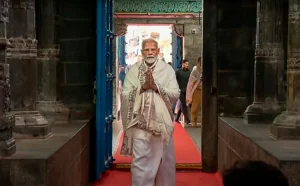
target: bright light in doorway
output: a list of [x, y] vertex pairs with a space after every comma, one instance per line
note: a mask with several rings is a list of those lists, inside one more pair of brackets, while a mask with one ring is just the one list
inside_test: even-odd
[[160, 25], [149, 25], [145, 26], [137, 25], [129, 25], [127, 28], [127, 34], [125, 35], [125, 39], [127, 44], [125, 50], [127, 54], [126, 57], [126, 64], [131, 65], [141, 60], [141, 53], [142, 41], [145, 39], [152, 38], [158, 41], [160, 52], [159, 57], [164, 59], [167, 62], [172, 62], [172, 26], [166, 25], [158, 26]]

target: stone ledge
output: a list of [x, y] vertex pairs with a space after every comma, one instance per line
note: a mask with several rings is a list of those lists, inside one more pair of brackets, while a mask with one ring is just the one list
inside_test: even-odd
[[270, 136], [275, 139], [284, 139], [289, 140], [287, 139], [296, 140], [300, 140], [300, 126], [282, 126], [274, 124], [273, 123], [270, 127]]
[[279, 115], [281, 111], [281, 109], [278, 103], [274, 102], [267, 103], [254, 103], [248, 106], [245, 111], [244, 114], [244, 119], [247, 123], [248, 124], [254, 124], [261, 123], [259, 124], [265, 123], [267, 124], [272, 122], [273, 121], [275, 117]]
[[16, 138], [48, 138], [51, 134], [51, 123], [47, 123], [49, 122], [37, 111], [14, 111], [10, 113], [15, 116], [15, 125], [13, 129], [15, 139]]
[[47, 120], [51, 122], [55, 122], [56, 124], [63, 123], [68, 123], [70, 119], [70, 111], [63, 103], [54, 101], [55, 102], [49, 101], [40, 101], [38, 102], [37, 103], [37, 109]]
[[181, 122], [182, 127], [185, 128], [201, 128], [202, 124], [201, 126], [201, 123], [197, 123], [196, 126], [192, 126], [191, 124], [188, 124]]
[[61, 125], [53, 125], [52, 135], [47, 139], [16, 139], [16, 143], [18, 144], [16, 152], [14, 155], [7, 157], [0, 157], [0, 181], [1, 185], [10, 186], [38, 186], [42, 185], [53, 186], [78, 185], [88, 185], [89, 163], [89, 122], [78, 122], [74, 123]]
[[0, 157], [3, 156], [9, 156], [13, 155], [16, 151], [16, 146], [15, 139], [13, 138], [10, 139], [5, 141], [0, 141]]
[[299, 124], [300, 120], [300, 114], [296, 112], [286, 111], [284, 111], [274, 119], [274, 120], [270, 127], [270, 136], [274, 138], [275, 139], [290, 139], [299, 140], [300, 138], [300, 128]]
[[254, 124], [250, 125], [246, 124], [242, 118], [233, 118], [219, 117], [218, 124], [218, 162], [219, 166], [218, 168], [221, 172], [230, 167], [234, 163], [239, 160], [261, 160], [271, 164], [281, 169], [288, 178], [290, 182], [290, 186], [296, 186], [300, 185], [300, 179], [297, 175], [300, 170], [300, 140], [275, 140], [269, 136], [269, 125]]

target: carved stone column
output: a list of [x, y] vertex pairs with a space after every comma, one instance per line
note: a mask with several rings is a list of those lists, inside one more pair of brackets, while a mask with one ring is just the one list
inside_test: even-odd
[[283, 31], [283, 0], [257, 0], [257, 20], [256, 43], [255, 57], [254, 84], [254, 101], [252, 105], [248, 106], [244, 114], [244, 118], [248, 124], [249, 123], [272, 122], [275, 117], [281, 112], [281, 108], [278, 103], [279, 81], [284, 74], [282, 70], [284, 65]]
[[38, 89], [37, 96], [38, 100], [37, 105], [37, 110], [46, 117], [48, 121], [53, 121], [63, 123], [67, 123], [69, 120], [69, 115], [70, 111], [64, 104], [58, 101], [57, 92], [57, 82], [59, 79], [57, 74], [59, 60], [58, 19], [58, 9], [57, 0], [49, 0], [45, 1], [36, 1], [36, 25], [37, 34], [38, 46], [37, 60], [38, 64], [37, 69], [37, 85]]
[[115, 35], [118, 37], [120, 37], [126, 34], [127, 33], [127, 29], [128, 25], [123, 23], [117, 23], [117, 25], [116, 23], [114, 27], [115, 29]]
[[271, 137], [272, 136], [278, 139], [300, 139], [300, 41], [299, 43], [300, 35], [300, 0], [289, 0], [288, 26], [288, 50], [287, 73], [288, 90], [287, 101], [287, 111], [284, 112], [276, 117], [273, 123], [270, 128]]
[[8, 15], [9, 11], [8, 6], [8, 0], [2, 0], [0, 4], [1, 11], [0, 20], [0, 104], [1, 102], [0, 109], [0, 156], [6, 156], [14, 154], [16, 150], [15, 140], [14, 139], [12, 133], [13, 128], [15, 124], [15, 120], [14, 116], [10, 112], [10, 81], [9, 64], [7, 64], [6, 57], [7, 40], [6, 37], [6, 27], [9, 20]]
[[10, 44], [7, 50], [7, 62], [9, 63], [12, 70], [14, 72], [11, 77], [12, 103], [12, 109], [16, 119], [16, 126], [14, 127], [15, 137], [47, 137], [50, 133], [50, 127], [47, 120], [36, 110], [37, 84], [36, 85], [37, 79], [36, 75], [37, 73], [37, 46], [35, 20], [35, 0], [11, 0], [9, 6], [9, 12], [10, 10], [9, 18], [10, 22], [7, 26], [7, 37]]
[[180, 24], [175, 24], [174, 23], [173, 28], [175, 32], [178, 36], [183, 37], [184, 35], [184, 25]]
[[[0, 108], [0, 156], [4, 156], [14, 154], [16, 150], [15, 139], [14, 141], [13, 134], [13, 128], [15, 125], [15, 118], [10, 112], [10, 84], [9, 75], [10, 77], [9, 70], [9, 64], [3, 63], [3, 62], [7, 61], [2, 58], [6, 56], [5, 55], [1, 55], [0, 60], [1, 60], [0, 65], [0, 99], [2, 103], [1, 107]], [[4, 38], [1, 38], [1, 53], [4, 49], [2, 47], [6, 44], [2, 42], [6, 40], [2, 40]]]

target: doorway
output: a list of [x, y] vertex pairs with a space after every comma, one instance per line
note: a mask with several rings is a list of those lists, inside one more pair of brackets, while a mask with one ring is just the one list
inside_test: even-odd
[[[115, 60], [116, 72], [118, 72], [116, 75], [115, 107], [117, 115], [117, 119], [114, 124], [113, 133], [113, 154], [116, 153], [120, 144], [122, 135], [122, 125], [120, 116], [121, 94], [124, 78], [131, 66], [137, 62], [142, 60], [141, 52], [141, 45], [143, 40], [147, 38], [152, 38], [158, 41], [158, 43], [160, 50], [159, 58], [168, 63], [172, 66], [175, 71], [181, 68], [181, 62], [183, 59], [183, 54], [184, 52], [183, 47], [184, 37], [178, 35], [175, 30], [174, 25], [167, 25], [159, 24], [161, 25], [145, 24], [129, 24], [127, 28], [127, 33], [123, 35], [116, 38], [116, 49], [115, 53], [116, 55]], [[188, 134], [186, 135], [193, 140], [193, 145], [196, 145], [198, 151], [201, 152], [201, 128], [195, 128], [184, 124], [184, 120], [181, 120], [181, 125]], [[124, 163], [123, 167], [128, 167], [128, 164]], [[193, 66], [191, 66], [190, 71], [192, 70]], [[175, 114], [174, 116], [174, 122], [175, 120]], [[198, 163], [193, 163], [196, 165]]]
[[[112, 34], [113, 27], [112, 8], [112, 3], [108, 0], [105, 6], [99, 2], [97, 9], [102, 10], [97, 13], [98, 22], [97, 20], [97, 30], [102, 30], [97, 33], [98, 37], [97, 42], [97, 65], [101, 68], [97, 69], [97, 97], [99, 96], [96, 100], [96, 135], [98, 136], [96, 148], [102, 147], [96, 153], [96, 166], [101, 165], [101, 168], [96, 170], [97, 178], [99, 177], [100, 173], [110, 168], [114, 159], [113, 155], [119, 145], [119, 140], [122, 128], [121, 123], [117, 123], [114, 121], [119, 121], [120, 117], [114, 120], [113, 115], [119, 116], [118, 111], [120, 100], [120, 90], [119, 92], [120, 77], [119, 70], [121, 66], [131, 64], [139, 60], [140, 40], [133, 35], [132, 33], [131, 38], [125, 36], [127, 35], [114, 38]], [[161, 34], [157, 34], [157, 26], [165, 26], [169, 27], [165, 33], [169, 39], [162, 44], [163, 49], [163, 53], [160, 54], [160, 58], [164, 58], [166, 62], [170, 62], [174, 70], [180, 67], [180, 63], [183, 58], [184, 48], [182, 47], [184, 43], [184, 39], [182, 35], [178, 35], [178, 30], [176, 31], [175, 26], [171, 24], [155, 24], [156, 30], [149, 36], [156, 38]], [[112, 49], [115, 41], [116, 53], [115, 59], [112, 56], [114, 51]], [[201, 140], [201, 129], [200, 132], [196, 132], [196, 136]], [[136, 25], [126, 24], [130, 26], [151, 26], [149, 25]], [[117, 79], [113, 80], [113, 72], [114, 72]], [[106, 12], [104, 16], [100, 12]], [[175, 22], [171, 19], [167, 20], [171, 22]], [[105, 54], [105, 59], [101, 58]], [[198, 142], [199, 149], [200, 151], [200, 145]], [[184, 31], [181, 28], [181, 33]], [[123, 71], [126, 71], [125, 66]], [[134, 32], [136, 29], [132, 29]], [[126, 47], [127, 44], [130, 47]], [[102, 102], [98, 99], [100, 98]]]
[[116, 68], [116, 83], [115, 81], [116, 87], [114, 100], [115, 106], [115, 113], [117, 113], [117, 120], [114, 125], [113, 134], [113, 152], [116, 152], [118, 145], [119, 139], [122, 132], [120, 112], [121, 100], [121, 95], [122, 88], [124, 81], [125, 76], [131, 66], [137, 62], [142, 60], [141, 50], [142, 46], [142, 41], [147, 38], [152, 38], [157, 40], [159, 44], [160, 51], [159, 58], [170, 64], [175, 70], [180, 67], [180, 63], [182, 59], [182, 38], [176, 35], [173, 28], [173, 25], [162, 25], [164, 24], [156, 25], [150, 24], [146, 25], [136, 24], [132, 24], [127, 26], [127, 33], [124, 35], [116, 38], [115, 64]]

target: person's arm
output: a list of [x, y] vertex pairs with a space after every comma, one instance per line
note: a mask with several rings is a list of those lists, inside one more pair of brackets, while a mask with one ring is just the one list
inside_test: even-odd
[[192, 92], [193, 88], [196, 84], [198, 78], [197, 77], [197, 67], [195, 66], [192, 71], [189, 78], [187, 87], [186, 92], [186, 100], [187, 104], [190, 104], [192, 100]]
[[157, 91], [162, 97], [167, 104], [171, 104], [168, 106], [172, 107], [174, 103], [175, 104], [178, 99], [180, 94], [180, 90], [178, 84], [175, 73], [176, 72], [170, 70], [166, 72], [169, 74], [170, 74], [169, 82], [164, 86], [161, 85], [156, 83]]
[[177, 82], [179, 82], [180, 76], [179, 68], [175, 73], [176, 78]]
[[131, 111], [134, 109], [134, 104], [135, 106], [136, 101], [140, 96], [141, 86], [139, 82], [137, 84], [137, 76], [136, 69], [132, 69], [137, 67], [134, 67], [136, 66], [132, 67], [126, 75], [125, 78], [123, 86], [123, 88], [121, 96], [121, 117], [122, 121], [123, 129], [125, 132], [127, 130], [128, 124], [132, 119], [133, 116]]

